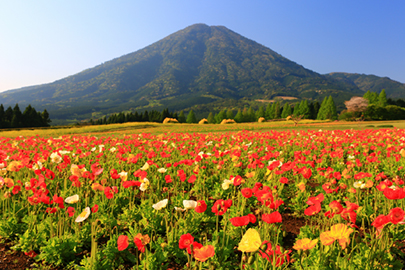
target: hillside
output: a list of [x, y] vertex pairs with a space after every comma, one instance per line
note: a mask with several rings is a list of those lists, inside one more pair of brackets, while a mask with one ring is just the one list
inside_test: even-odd
[[322, 100], [325, 95], [333, 95], [338, 105], [353, 95], [363, 93], [357, 85], [332, 76], [325, 76], [304, 68], [273, 51], [222, 26], [209, 26], [202, 24], [196, 24], [179, 31], [145, 48], [109, 61], [52, 83], [7, 91], [0, 94], [0, 103], [7, 105], [18, 103], [21, 108], [29, 104], [40, 110], [47, 108], [52, 119], [57, 121], [79, 120], [127, 110], [137, 111], [168, 108], [172, 110], [193, 109], [201, 114], [209, 110], [219, 110], [223, 106], [239, 107], [248, 104], [254, 104], [257, 99], [268, 100], [278, 96], [287, 96]]
[[405, 98], [405, 84], [392, 80], [387, 77], [380, 77], [373, 75], [369, 75], [353, 73], [339, 73], [338, 72], [327, 74], [327, 76], [346, 83], [355, 85], [364, 92], [370, 91], [380, 93], [382, 89], [385, 89], [387, 96], [391, 98]]

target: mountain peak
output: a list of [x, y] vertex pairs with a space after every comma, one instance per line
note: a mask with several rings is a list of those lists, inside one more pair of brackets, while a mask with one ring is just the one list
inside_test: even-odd
[[30, 104], [38, 109], [47, 108], [55, 124], [59, 120], [95, 118], [111, 113], [126, 111], [160, 110], [166, 108], [179, 111], [192, 109], [198, 113], [220, 110], [225, 107], [242, 108], [246, 105], [264, 105], [255, 100], [269, 100], [277, 96], [287, 96], [299, 98], [320, 99], [331, 94], [344, 99], [361, 92], [356, 86], [324, 76], [303, 67], [285, 58], [273, 51], [223, 26], [210, 26], [200, 23], [189, 26], [166, 37], [142, 49], [106, 62], [103, 64], [49, 84], [31, 87], [27, 90], [0, 94], [0, 104], [14, 104], [18, 102], [21, 106]]

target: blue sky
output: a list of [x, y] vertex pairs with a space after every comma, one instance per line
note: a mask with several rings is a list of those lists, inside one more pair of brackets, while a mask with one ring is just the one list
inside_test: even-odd
[[0, 91], [33, 85], [52, 82], [115, 58], [138, 50], [159, 40], [172, 33], [196, 23], [204, 23], [210, 25], [222, 25], [277, 52], [287, 58], [307, 68], [319, 73], [340, 72], [361, 73], [387, 77], [405, 83], [405, 0], [378, 1], [372, 0], [341, 1], [309, 0], [255, 0], [249, 1], [229, 0], [147, 0], [117, 1], [71, 0], [67, 1], [43, 0], [30, 1], [22, 0], [0, 1]]

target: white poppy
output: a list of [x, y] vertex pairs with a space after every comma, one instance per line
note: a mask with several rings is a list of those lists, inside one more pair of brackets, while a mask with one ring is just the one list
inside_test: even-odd
[[142, 182], [139, 189], [142, 191], [146, 191], [150, 183], [148, 179], [147, 178], [143, 178], [145, 179], [142, 179]]
[[55, 152], [50, 155], [51, 161], [53, 163], [57, 163], [57, 164], [61, 162], [62, 161], [62, 157], [60, 156], [59, 155], [59, 154]]
[[158, 172], [163, 174], [164, 173], [168, 170], [167, 169], [162, 167], [163, 168], [160, 168], [157, 170]]
[[223, 181], [222, 188], [225, 190], [229, 189], [229, 185], [233, 183], [233, 181], [231, 180], [226, 179]]
[[145, 163], [141, 169], [141, 170], [145, 171], [149, 169], [150, 166], [149, 165], [146, 161]]
[[175, 211], [181, 212], [179, 211], [183, 212], [187, 210], [179, 207], [174, 207], [175, 209]]
[[186, 210], [191, 209], [195, 209], [193, 208], [197, 207], [197, 202], [193, 200], [183, 200], [183, 205], [185, 209]]
[[160, 201], [157, 203], [152, 205], [153, 208], [157, 210], [159, 210], [166, 207], [168, 203], [168, 199], [163, 199], [165, 200]]
[[65, 201], [65, 202], [69, 204], [73, 204], [79, 201], [79, 195], [76, 194], [76, 195], [71, 196], [66, 198]]
[[353, 183], [353, 186], [356, 188], [364, 188], [365, 184], [361, 181], [357, 181]]
[[91, 212], [90, 207], [86, 207], [82, 212], [75, 220], [75, 222], [79, 222], [78, 223], [83, 221], [87, 219], [89, 217], [90, 213]]

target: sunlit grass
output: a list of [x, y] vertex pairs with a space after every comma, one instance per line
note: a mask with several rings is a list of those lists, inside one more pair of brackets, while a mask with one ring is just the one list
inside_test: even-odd
[[273, 121], [261, 123], [257, 123], [225, 124], [226, 125], [214, 124], [206, 124], [202, 125], [196, 124], [160, 124], [162, 123], [133, 122], [120, 124], [81, 126], [53, 127], [49, 128], [31, 129], [5, 130], [0, 132], [0, 136], [7, 137], [30, 136], [38, 135], [42, 137], [58, 137], [62, 135], [85, 134], [102, 134], [107, 136], [137, 133], [149, 133], [153, 134], [185, 132], [194, 133], [221, 132], [239, 131], [243, 130], [258, 131], [279, 130], [300, 129], [325, 129], [329, 130], [334, 129], [373, 129], [384, 128], [390, 125], [396, 128], [405, 128], [405, 120], [397, 121], [383, 121], [361, 122], [330, 121], [308, 120], [301, 120], [296, 128], [293, 122], [289, 121]]

